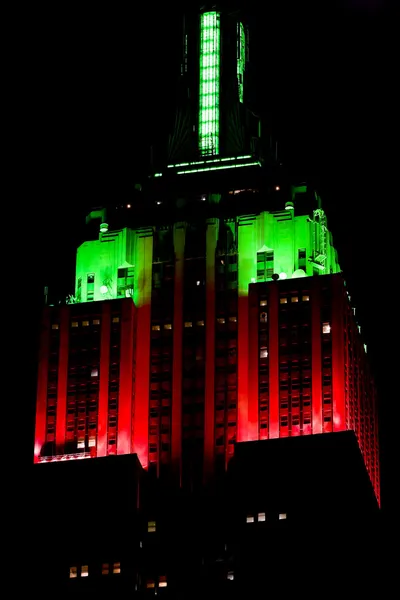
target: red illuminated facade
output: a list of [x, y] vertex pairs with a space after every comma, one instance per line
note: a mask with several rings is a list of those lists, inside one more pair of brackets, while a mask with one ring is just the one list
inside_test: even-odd
[[[369, 373], [365, 352], [341, 274], [250, 284], [248, 296], [239, 300], [235, 289], [216, 293], [213, 277], [209, 286], [199, 286], [196, 296], [190, 293], [196, 283], [206, 278], [205, 260], [189, 261], [184, 279], [187, 289], [180, 289], [172, 269], [163, 269], [167, 285], [153, 291], [149, 330], [141, 334], [138, 313], [131, 298], [45, 308], [43, 315], [38, 386], [35, 449], [35, 462], [135, 453], [138, 447], [147, 449], [147, 467], [160, 475], [174, 469], [183, 485], [199, 484], [210, 476], [225, 471], [240, 430], [244, 441], [354, 430], [378, 498], [379, 494], [379, 467], [375, 388]], [[247, 352], [238, 345], [238, 312], [240, 301], [247, 342]], [[240, 405], [238, 397], [238, 381], [242, 378], [247, 382], [246, 401]], [[148, 347], [150, 361], [149, 376], [137, 367]]]
[[132, 452], [132, 433], [134, 425], [134, 370], [136, 328], [134, 303], [127, 299], [112, 302], [79, 304], [45, 308], [42, 319], [36, 417], [35, 450], [35, 462], [107, 456], [117, 454], [128, 454]]

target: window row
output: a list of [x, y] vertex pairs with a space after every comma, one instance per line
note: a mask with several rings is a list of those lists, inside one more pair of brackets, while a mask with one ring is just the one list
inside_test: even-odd
[[[267, 521], [267, 517], [265, 512], [260, 512], [255, 515], [253, 514], [248, 514], [246, 518], [246, 523], [265, 522]], [[278, 513], [278, 519], [281, 520], [286, 520], [287, 518], [287, 513]]]
[[[71, 566], [69, 572], [69, 578], [88, 577], [89, 575], [89, 565], [83, 565], [81, 566]], [[101, 571], [102, 575], [117, 574], [121, 574], [121, 566], [120, 562], [115, 562], [111, 563], [103, 563]]]

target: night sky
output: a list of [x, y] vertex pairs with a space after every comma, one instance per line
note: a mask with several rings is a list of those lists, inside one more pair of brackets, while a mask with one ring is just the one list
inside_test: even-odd
[[[259, 111], [273, 134], [278, 137], [280, 156], [290, 171], [317, 185], [364, 335], [380, 392], [382, 419], [381, 443], [383, 456], [383, 507], [389, 511], [394, 504], [389, 456], [394, 448], [392, 430], [398, 397], [395, 373], [397, 282], [396, 228], [399, 215], [397, 187], [394, 182], [394, 161], [396, 145], [395, 76], [398, 71], [395, 54], [395, 20], [384, 0], [343, 0], [339, 2], [290, 2], [280, 0], [278, 10], [266, 2], [245, 2], [251, 27], [250, 59], [259, 76]], [[30, 300], [32, 307], [32, 333], [27, 348], [31, 376], [26, 379], [27, 395], [34, 396], [36, 349], [36, 322], [44, 284], [62, 294], [72, 293], [75, 249], [80, 240], [86, 208], [115, 200], [129, 200], [134, 185], [147, 165], [149, 140], [157, 140], [166, 129], [174, 103], [174, 82], [179, 70], [181, 10], [147, 3], [136, 9], [111, 5], [54, 5], [25, 15], [23, 90], [25, 180], [26, 192], [33, 199], [25, 211], [24, 223], [36, 268], [28, 276], [32, 281]]]

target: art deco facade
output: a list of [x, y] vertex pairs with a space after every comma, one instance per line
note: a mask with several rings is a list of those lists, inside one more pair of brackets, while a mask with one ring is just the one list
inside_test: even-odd
[[[243, 24], [214, 10], [200, 15], [199, 57], [191, 37], [185, 34], [180, 85], [184, 92], [168, 148], [168, 160], [139, 187], [131, 204], [118, 202], [88, 215], [88, 238], [77, 249], [75, 293], [69, 304], [45, 308], [42, 322], [35, 437], [35, 463], [136, 453], [143, 468], [161, 477], [170, 475], [190, 490], [226, 471], [238, 442], [354, 430], [378, 499], [379, 471], [375, 392], [361, 339], [320, 198], [308, 185], [289, 186], [273, 156], [263, 157], [259, 123], [246, 105], [247, 34]], [[199, 93], [187, 94], [195, 82]], [[221, 71], [222, 56], [227, 63]], [[96, 225], [96, 236], [89, 232]]]

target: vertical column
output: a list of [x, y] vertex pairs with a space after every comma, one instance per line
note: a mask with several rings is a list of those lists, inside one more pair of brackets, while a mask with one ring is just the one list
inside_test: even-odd
[[58, 370], [57, 400], [56, 419], [56, 453], [60, 454], [64, 452], [66, 429], [67, 392], [68, 374], [69, 341], [70, 325], [70, 306], [63, 306], [60, 310], [60, 346]]
[[256, 247], [254, 242], [255, 222], [255, 217], [239, 218], [238, 235], [238, 257], [239, 261], [238, 266], [238, 409], [237, 442], [247, 441], [248, 437], [248, 333], [249, 327], [248, 304], [248, 287], [253, 278], [255, 282], [256, 268]]
[[173, 466], [179, 473], [179, 480], [181, 477], [181, 463], [182, 433], [182, 352], [183, 330], [183, 291], [184, 269], [185, 223], [175, 223], [174, 228], [175, 270], [174, 289], [174, 307], [173, 330], [173, 362], [172, 385], [172, 411], [171, 434], [171, 453]]
[[269, 334], [269, 438], [279, 438], [279, 290], [277, 282], [272, 282], [267, 286], [269, 287], [268, 308]]
[[136, 338], [135, 391], [134, 432], [134, 450], [137, 454], [143, 468], [147, 468], [148, 464], [149, 405], [150, 357], [151, 296], [152, 284], [153, 238], [153, 229], [139, 230], [136, 248], [136, 269], [137, 279], [135, 283], [135, 303], [137, 310], [135, 317], [136, 321]]
[[47, 400], [48, 375], [49, 361], [50, 331], [50, 310], [47, 306], [43, 311], [41, 323], [40, 341], [38, 363], [38, 371], [37, 394], [36, 404], [35, 427], [34, 458], [35, 463], [39, 462], [41, 450], [46, 440], [46, 422]]
[[322, 339], [321, 306], [320, 277], [314, 276], [311, 280], [311, 324], [312, 354], [311, 360], [312, 370], [312, 434], [323, 433], [322, 408]]
[[215, 434], [215, 325], [216, 321], [215, 312], [215, 256], [218, 233], [218, 219], [211, 219], [207, 222], [206, 243], [206, 350], [205, 379], [205, 401], [204, 424], [204, 477], [206, 478], [208, 474], [212, 473], [214, 464]]
[[117, 449], [117, 454], [130, 454], [132, 445], [132, 418], [133, 396], [133, 372], [134, 358], [133, 354], [134, 340], [134, 303], [128, 298], [121, 301], [121, 327], [120, 350], [120, 383], [118, 403]]
[[255, 284], [249, 286], [249, 322], [248, 373], [249, 377], [248, 382], [248, 439], [252, 441], [259, 439], [259, 355], [260, 351], [259, 346], [259, 325], [260, 321], [259, 310], [259, 299], [258, 288]]
[[333, 407], [333, 431], [341, 431], [346, 429], [346, 416], [344, 384], [344, 292], [343, 281], [341, 275], [334, 275], [331, 279], [332, 290], [331, 321], [332, 353], [332, 385]]
[[100, 356], [100, 373], [99, 394], [98, 415], [97, 438], [97, 457], [102, 457], [107, 455], [107, 439], [108, 417], [109, 385], [110, 351], [111, 321], [111, 306], [110, 302], [103, 302], [102, 308], [101, 327]]

